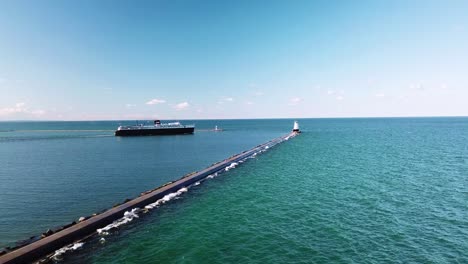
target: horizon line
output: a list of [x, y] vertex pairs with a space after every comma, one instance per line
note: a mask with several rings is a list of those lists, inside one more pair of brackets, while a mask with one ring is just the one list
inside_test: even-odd
[[[208, 120], [271, 120], [294, 119], [336, 119], [374, 119], [385, 118], [389, 119], [394, 118], [468, 118], [468, 116], [460, 115], [441, 115], [439, 116], [435, 115], [433, 116], [353, 116], [331, 117], [269, 117], [247, 118], [177, 118], [158, 119], [160, 120], [182, 120], [186, 121], [197, 120], [201, 121]], [[67, 119], [60, 120], [48, 119], [36, 120], [20, 119], [4, 120], [0, 120], [0, 122], [87, 122], [94, 121], [92, 122], [109, 121], [130, 121], [159, 120], [152, 118], [146, 119], [100, 119], [78, 120], [65, 120]]]

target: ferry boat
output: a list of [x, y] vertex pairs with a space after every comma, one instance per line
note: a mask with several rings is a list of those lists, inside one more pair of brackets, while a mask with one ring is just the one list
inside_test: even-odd
[[115, 132], [115, 136], [135, 136], [158, 135], [168, 135], [189, 134], [193, 134], [195, 129], [195, 125], [183, 125], [179, 122], [167, 123], [163, 123], [159, 120], [155, 120], [153, 125], [145, 125], [141, 124], [132, 126], [119, 126]]

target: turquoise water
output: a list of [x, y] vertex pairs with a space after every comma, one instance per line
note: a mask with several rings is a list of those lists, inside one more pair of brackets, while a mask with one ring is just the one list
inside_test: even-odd
[[[86, 242], [82, 248], [64, 257], [63, 263], [287, 263], [468, 263], [468, 138], [468, 118], [397, 118], [391, 119], [315, 119], [299, 120], [305, 133], [278, 146], [230, 171], [191, 188], [186, 193], [105, 236], [105, 242], [100, 242], [98, 236]], [[225, 158], [227, 153], [235, 153], [287, 132], [292, 125], [292, 120], [225, 121], [222, 127], [231, 127], [231, 131], [217, 134], [202, 131], [191, 137], [141, 138], [131, 139], [131, 145], [112, 137], [75, 139], [37, 140], [25, 141], [46, 149], [51, 145], [67, 144], [71, 154], [83, 147], [84, 156], [95, 153], [92, 158], [81, 160], [72, 155], [34, 154], [64, 160], [55, 177], [70, 173], [70, 164], [79, 163], [83, 167], [91, 167], [76, 177], [63, 182], [75, 185], [62, 193], [55, 209], [62, 213], [50, 212], [50, 201], [33, 202], [42, 195], [34, 193], [35, 185], [23, 180], [31, 188], [23, 193], [22, 203], [30, 204], [28, 209], [42, 216], [31, 221], [33, 228], [41, 222], [52, 222], [54, 218], [64, 214], [68, 217], [89, 210], [91, 205], [101, 208], [128, 195], [137, 193], [169, 178], [155, 177], [158, 173], [145, 174], [149, 170], [170, 171], [174, 166], [184, 168], [169, 175], [204, 168], [213, 161]], [[151, 152], [154, 141], [166, 143], [169, 149], [181, 148], [190, 153], [186, 158], [167, 157], [166, 163], [159, 160], [165, 155], [144, 159], [139, 163], [128, 154], [121, 156], [132, 160], [119, 165], [115, 164], [115, 156], [103, 170], [100, 163], [117, 148], [122, 151], [134, 153], [142, 148]], [[5, 221], [3, 216], [9, 214], [12, 221], [16, 216], [5, 211], [4, 193], [12, 188], [1, 184], [0, 233], [17, 234], [15, 230], [18, 222]], [[9, 170], [19, 177], [21, 169], [10, 159]], [[0, 143], [2, 164], [9, 151], [5, 151], [5, 145], [14, 143]], [[16, 191], [24, 189], [24, 183], [15, 183]], [[84, 191], [76, 188], [80, 185], [93, 185]], [[155, 167], [143, 167], [152, 160]], [[35, 165], [37, 173], [44, 162]], [[2, 183], [6, 169], [2, 166]], [[205, 121], [208, 128], [214, 121]], [[25, 154], [15, 145], [16, 152]], [[44, 191], [53, 188], [45, 184]], [[70, 141], [80, 140], [75, 146]], [[151, 183], [141, 182], [150, 179]]]

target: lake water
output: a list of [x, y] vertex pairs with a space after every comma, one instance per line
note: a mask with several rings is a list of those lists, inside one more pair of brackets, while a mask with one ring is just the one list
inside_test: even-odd
[[[64, 256], [63, 263], [124, 263], [135, 262], [204, 263], [383, 263], [468, 263], [468, 164], [468, 118], [373, 118], [369, 119], [304, 119], [299, 121], [304, 133], [231, 170], [190, 189], [173, 200], [108, 234], [86, 241], [82, 248]], [[121, 122], [0, 122], [0, 244], [4, 246], [109, 207], [192, 171], [200, 170], [215, 162], [289, 132], [294, 120], [279, 119], [275, 120], [223, 120], [181, 121], [196, 124], [198, 131], [193, 135], [120, 138], [113, 136], [113, 130]], [[226, 130], [220, 133], [204, 131], [216, 125]]]

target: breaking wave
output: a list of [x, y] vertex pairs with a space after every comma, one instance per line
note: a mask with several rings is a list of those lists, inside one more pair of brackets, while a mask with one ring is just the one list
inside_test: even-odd
[[112, 229], [116, 228], [122, 225], [130, 222], [135, 218], [139, 218], [139, 217], [137, 213], [141, 211], [141, 209], [137, 208], [135, 208], [130, 211], [131, 212], [127, 211], [125, 212], [123, 217], [106, 226], [103, 228], [97, 229], [97, 233], [102, 235], [106, 235], [110, 234], [107, 232]]
[[[99, 235], [108, 235], [110, 230], [117, 228], [122, 225], [126, 224], [132, 221], [136, 218], [139, 218], [139, 213], [143, 211], [142, 209], [138, 208], [134, 208], [130, 211], [126, 211], [123, 217], [104, 227], [96, 230]], [[153, 203], [149, 204], [144, 207], [144, 211], [150, 210], [155, 208], [175, 198], [188, 191], [187, 187], [183, 187], [176, 192], [167, 194], [162, 198]]]
[[188, 191], [188, 188], [184, 187], [180, 189], [177, 192], [168, 194], [163, 197], [155, 202], [145, 206], [145, 209], [149, 210], [159, 206], [175, 198]]
[[60, 260], [61, 255], [62, 255], [67, 252], [72, 251], [74, 251], [81, 248], [84, 244], [84, 242], [79, 242], [74, 244], [66, 246], [55, 251], [55, 253], [49, 258], [56, 260]]
[[239, 164], [236, 162], [231, 163], [229, 166], [228, 165], [225, 169], [225, 171], [230, 171], [228, 170], [233, 169]]

